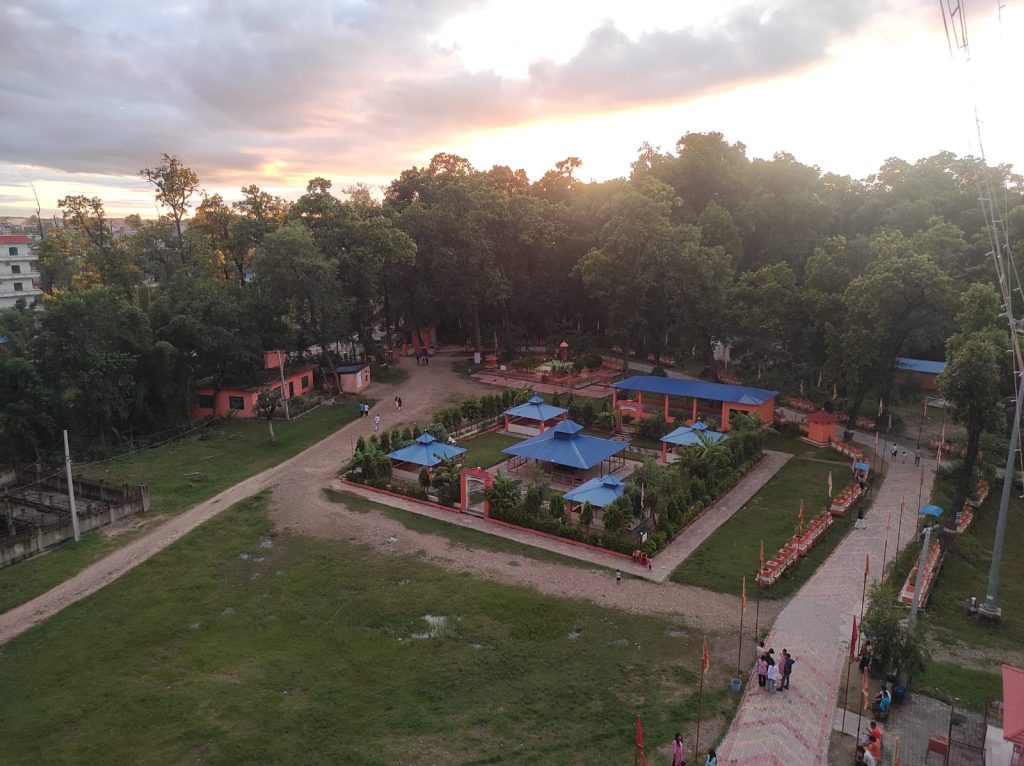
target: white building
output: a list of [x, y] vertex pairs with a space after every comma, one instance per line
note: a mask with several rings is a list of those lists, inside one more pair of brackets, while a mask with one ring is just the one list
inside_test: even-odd
[[0, 309], [12, 308], [22, 302], [25, 308], [42, 308], [42, 291], [40, 287], [40, 275], [37, 270], [36, 258], [30, 237], [20, 235], [0, 235]]

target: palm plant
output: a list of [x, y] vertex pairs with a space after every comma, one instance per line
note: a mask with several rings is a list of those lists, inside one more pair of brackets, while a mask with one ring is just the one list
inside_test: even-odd
[[368, 441], [361, 450], [357, 450], [352, 461], [352, 469], [360, 473], [365, 481], [369, 482], [387, 480], [392, 474], [392, 465], [391, 460], [383, 450], [376, 444]]
[[520, 482], [510, 476], [499, 471], [495, 477], [492, 486], [485, 490], [485, 496], [493, 510], [509, 512], [515, 509], [520, 503]]

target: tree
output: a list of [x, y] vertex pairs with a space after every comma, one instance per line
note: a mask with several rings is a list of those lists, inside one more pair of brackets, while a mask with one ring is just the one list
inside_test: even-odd
[[508, 513], [515, 510], [521, 501], [520, 488], [520, 482], [499, 470], [494, 478], [493, 485], [485, 490], [485, 496], [488, 501], [492, 510], [501, 513]]
[[366, 483], [378, 483], [387, 481], [391, 476], [393, 469], [391, 460], [383, 450], [372, 440], [365, 443], [362, 449], [355, 452], [351, 465], [351, 469], [358, 472]]
[[632, 510], [632, 504], [629, 498], [623, 495], [604, 508], [602, 519], [604, 528], [607, 533], [618, 536], [624, 533], [627, 527], [628, 519], [633, 515]]
[[276, 438], [273, 426], [273, 417], [276, 410], [282, 400], [281, 389], [273, 389], [268, 386], [265, 386], [260, 389], [255, 406], [255, 415], [266, 418], [269, 436], [271, 443], [276, 443]]
[[63, 212], [64, 224], [72, 239], [71, 250], [77, 254], [78, 270], [75, 281], [82, 286], [101, 284], [118, 289], [125, 295], [131, 294], [139, 282], [141, 275], [138, 268], [132, 263], [125, 247], [115, 239], [105, 214], [103, 202], [99, 197], [87, 197], [83, 195], [70, 195], [59, 200], [58, 206]]
[[580, 516], [580, 523], [588, 533], [590, 527], [593, 523], [594, 517], [594, 513], [592, 505], [589, 501], [585, 501]]
[[871, 637], [873, 655], [880, 660], [886, 673], [894, 672], [912, 676], [924, 669], [928, 659], [926, 647], [922, 635], [908, 633], [905, 626], [905, 609], [899, 604], [894, 586], [886, 579], [871, 585], [870, 602], [862, 624], [863, 631]]
[[973, 284], [961, 297], [957, 321], [961, 331], [947, 340], [946, 367], [937, 379], [939, 390], [952, 406], [952, 419], [966, 427], [966, 447], [953, 494], [952, 511], [958, 513], [973, 490], [972, 481], [983, 431], [995, 425], [1004, 381], [1011, 380], [1008, 371], [1004, 371], [1004, 354], [1002, 350], [1006, 345], [1006, 332], [1001, 327], [999, 296], [989, 284]]
[[549, 511], [551, 518], [558, 522], [564, 522], [565, 518], [565, 505], [563, 497], [559, 492], [552, 495], [549, 501]]
[[0, 433], [4, 434], [0, 442], [0, 463], [36, 462], [42, 460], [43, 449], [56, 446], [56, 428], [52, 417], [53, 405], [51, 392], [28, 360], [16, 357], [7, 357], [0, 355]]
[[156, 190], [156, 202], [170, 209], [170, 218], [174, 221], [180, 258], [183, 265], [188, 262], [182, 223], [191, 206], [191, 199], [199, 192], [200, 184], [197, 174], [185, 165], [175, 156], [163, 153], [160, 164], [154, 168], [146, 168], [139, 171], [139, 175], [152, 184]]

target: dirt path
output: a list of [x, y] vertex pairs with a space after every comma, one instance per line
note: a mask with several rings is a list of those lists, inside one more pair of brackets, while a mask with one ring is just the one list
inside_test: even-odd
[[[446, 538], [409, 531], [399, 523], [374, 513], [358, 514], [326, 499], [322, 492], [351, 454], [357, 436], [373, 434], [373, 415], [380, 414], [384, 430], [418, 423], [425, 426], [434, 412], [462, 398], [487, 392], [489, 387], [453, 373], [454, 356], [434, 356], [429, 366], [417, 367], [410, 359], [402, 362], [410, 377], [403, 383], [391, 385], [375, 384], [371, 392], [379, 401], [368, 418], [357, 420], [296, 456], [237, 485], [167, 521], [163, 525], [90, 566], [52, 590], [0, 616], [0, 645], [113, 581], [231, 505], [265, 488], [274, 487], [273, 519], [277, 527], [309, 535], [368, 544], [388, 554], [418, 554], [453, 571], [472, 573], [503, 583], [531, 587], [549, 595], [583, 599], [628, 611], [679, 616], [694, 626], [710, 631], [732, 630], [738, 619], [738, 598], [671, 583], [657, 584], [628, 579], [618, 585], [606, 569], [589, 570], [481, 549], [471, 549], [451, 544]], [[765, 601], [760, 612], [765, 626], [774, 619], [782, 605]], [[403, 412], [396, 412], [392, 401], [397, 394], [403, 398]]]

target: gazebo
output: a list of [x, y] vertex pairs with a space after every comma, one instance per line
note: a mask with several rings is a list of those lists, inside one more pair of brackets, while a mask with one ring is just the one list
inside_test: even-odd
[[712, 430], [702, 421], [698, 420], [691, 426], [681, 426], [672, 431], [661, 438], [661, 455], [662, 463], [668, 463], [668, 450], [670, 446], [674, 448], [680, 446], [686, 447], [703, 445], [705, 440], [715, 443], [725, 438], [725, 434]]
[[388, 453], [388, 457], [392, 460], [394, 470], [407, 471], [417, 473], [423, 468], [431, 468], [439, 464], [444, 459], [449, 459], [465, 453], [466, 449], [438, 442], [430, 433], [423, 433], [411, 445]]
[[588, 502], [595, 508], [602, 509], [608, 506], [624, 494], [625, 484], [617, 477], [613, 475], [603, 475], [589, 480], [577, 488], [565, 493], [563, 498], [566, 502], [566, 511], [568, 519], [571, 522], [573, 512]]
[[601, 474], [611, 474], [625, 465], [625, 460], [617, 454], [628, 448], [625, 443], [582, 434], [583, 426], [571, 420], [563, 420], [553, 427], [531, 438], [502, 450], [511, 457], [508, 464], [509, 471], [516, 471], [532, 459], [538, 463], [547, 464], [554, 482], [571, 486], [583, 483], [592, 476], [591, 469], [598, 468]]
[[835, 415], [826, 411], [822, 410], [810, 414], [807, 418], [807, 441], [819, 446], [827, 446], [830, 442], [835, 433], [837, 419]]
[[566, 418], [567, 409], [546, 404], [540, 396], [534, 396], [523, 404], [507, 409], [504, 413], [504, 431], [531, 435], [543, 432], [557, 421]]

